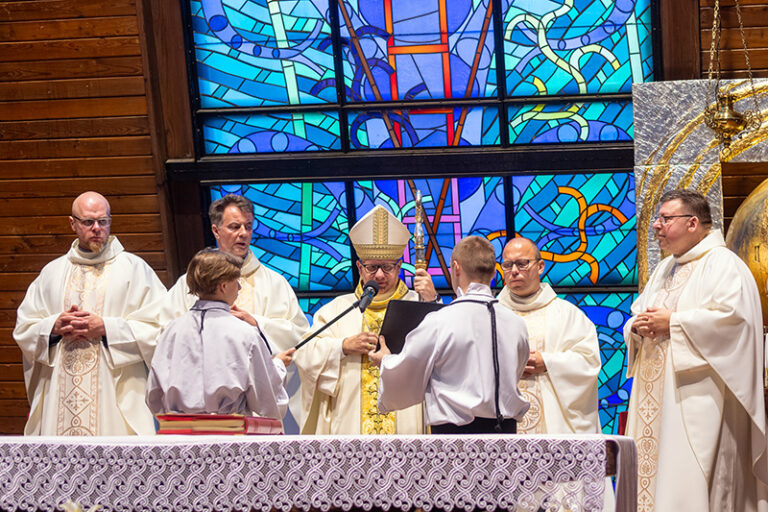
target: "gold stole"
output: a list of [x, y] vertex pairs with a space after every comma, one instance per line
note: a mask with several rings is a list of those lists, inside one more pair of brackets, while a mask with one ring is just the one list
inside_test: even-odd
[[[56, 435], [79, 436], [98, 435], [98, 403], [99, 373], [102, 339], [78, 340], [65, 339], [60, 342], [60, 364]], [[102, 317], [105, 297], [107, 276], [110, 266], [108, 262], [95, 265], [73, 264], [65, 288], [64, 309], [68, 310], [74, 304], [80, 309]]]
[[[378, 408], [378, 398], [379, 368], [371, 363], [367, 355], [363, 355], [361, 370], [361, 415], [360, 434], [396, 434], [396, 412], [380, 414]], [[379, 333], [385, 314], [388, 302], [393, 299], [400, 299], [408, 293], [408, 289], [401, 279], [394, 292], [386, 298], [372, 301], [363, 314], [362, 332], [370, 332]], [[355, 294], [358, 299], [362, 296], [362, 286], [359, 282], [355, 290]]]
[[[520, 378], [518, 388], [524, 399], [530, 403], [529, 409], [517, 426], [518, 434], [547, 434], [540, 381], [543, 375], [536, 375], [525, 378]], [[529, 344], [532, 349], [543, 353], [546, 330], [546, 307], [538, 309], [529, 311], [516, 311], [525, 321], [529, 335]]]
[[[653, 512], [655, 507], [655, 493], [659, 451], [659, 445], [662, 415], [666, 360], [670, 339], [667, 337], [653, 341], [644, 337], [638, 356], [639, 364], [633, 385], [638, 391], [638, 404], [635, 411], [638, 425], [635, 433], [638, 455], [638, 512]], [[698, 260], [676, 266], [670, 275], [666, 277], [662, 288], [656, 294], [652, 302], [654, 307], [676, 311], [680, 296]]]

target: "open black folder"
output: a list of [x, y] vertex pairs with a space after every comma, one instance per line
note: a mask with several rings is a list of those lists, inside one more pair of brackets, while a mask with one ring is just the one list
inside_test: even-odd
[[384, 319], [381, 327], [380, 334], [385, 338], [387, 346], [393, 354], [400, 353], [404, 345], [406, 336], [419, 325], [427, 314], [443, 307], [444, 305], [440, 303], [432, 303], [398, 300], [390, 300], [388, 304]]

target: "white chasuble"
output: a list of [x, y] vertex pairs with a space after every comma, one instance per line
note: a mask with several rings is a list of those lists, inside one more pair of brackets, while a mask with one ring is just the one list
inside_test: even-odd
[[[666, 257], [654, 271], [641, 295], [632, 306], [633, 317], [625, 326], [629, 376], [634, 378], [626, 433], [636, 439], [638, 450], [638, 510], [642, 512], [678, 510], [698, 510], [736, 512], [768, 510], [765, 500], [768, 465], [766, 458], [765, 415], [762, 392], [762, 322], [759, 298], [754, 280], [745, 264], [725, 247], [720, 231], [714, 231], [680, 257]], [[653, 307], [671, 310], [669, 337], [644, 338], [630, 331], [636, 316]]]
[[598, 410], [598, 377], [601, 366], [599, 347], [595, 326], [581, 310], [572, 304], [559, 298], [548, 284], [541, 283], [539, 291], [528, 297], [514, 296], [506, 286], [498, 295], [499, 302], [522, 316], [528, 330], [530, 349], [539, 351], [546, 366], [546, 372], [521, 379], [519, 386], [522, 393], [531, 404], [531, 408], [518, 424], [518, 433], [564, 434], [575, 433], [600, 433]]
[[[30, 414], [25, 430], [26, 435], [106, 435], [155, 434], [152, 416], [144, 402], [147, 368], [151, 361], [159, 328], [157, 314], [166, 292], [153, 270], [140, 258], [124, 251], [119, 241], [111, 236], [108, 243], [100, 254], [85, 253], [79, 250], [76, 241], [68, 253], [45, 266], [38, 277], [30, 286], [18, 312], [14, 337], [22, 350]], [[77, 340], [65, 337], [58, 341], [50, 336], [57, 317], [74, 305], [101, 317], [106, 331], [105, 339]]]
[[[424, 432], [422, 404], [416, 405], [392, 414], [380, 414], [377, 407], [379, 378], [378, 369], [369, 363], [367, 356], [343, 354], [342, 345], [343, 339], [366, 330], [376, 332], [380, 326], [386, 304], [392, 297], [373, 301], [373, 311], [366, 316], [356, 308], [295, 353], [294, 360], [301, 377], [302, 414], [303, 420], [301, 434], [353, 434], [376, 433], [419, 434]], [[338, 297], [318, 310], [313, 319], [313, 331], [320, 328], [355, 302], [358, 297], [354, 294], [347, 294]], [[397, 296], [403, 300], [418, 300], [418, 294], [405, 288], [403, 283]]]

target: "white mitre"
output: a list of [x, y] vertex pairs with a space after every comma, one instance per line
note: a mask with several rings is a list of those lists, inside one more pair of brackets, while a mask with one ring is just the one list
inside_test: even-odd
[[395, 216], [382, 206], [377, 205], [356, 223], [349, 231], [349, 236], [358, 257], [363, 260], [397, 260], [401, 258], [411, 236], [409, 230]]

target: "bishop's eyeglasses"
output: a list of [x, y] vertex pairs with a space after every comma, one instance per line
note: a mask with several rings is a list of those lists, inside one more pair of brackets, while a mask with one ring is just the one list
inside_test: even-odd
[[380, 268], [385, 274], [389, 274], [393, 272], [397, 266], [397, 264], [390, 263], [376, 264], [361, 264], [361, 265], [365, 271], [371, 274], [375, 274]]

